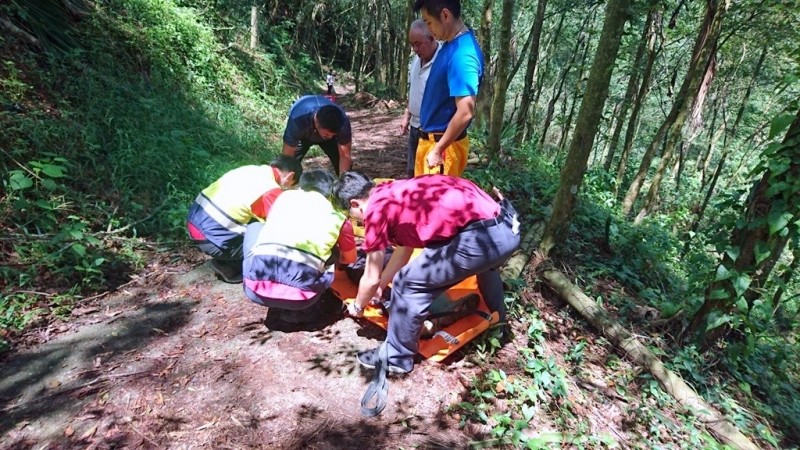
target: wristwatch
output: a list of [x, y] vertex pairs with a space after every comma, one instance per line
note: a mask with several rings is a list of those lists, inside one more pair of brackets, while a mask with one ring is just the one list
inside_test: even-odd
[[353, 311], [357, 314], [362, 314], [365, 308], [361, 307], [359, 307], [354, 301], [351, 305], [353, 309]]

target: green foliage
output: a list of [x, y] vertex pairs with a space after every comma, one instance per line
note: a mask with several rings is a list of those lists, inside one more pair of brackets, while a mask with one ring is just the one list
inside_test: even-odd
[[[0, 310], [3, 330], [18, 331], [42, 315], [66, 313], [83, 296], [124, 283], [129, 275], [144, 265], [138, 235], [153, 238], [183, 237], [186, 209], [197, 192], [227, 170], [241, 164], [268, 162], [280, 149], [279, 135], [289, 105], [297, 94], [282, 81], [290, 71], [277, 68], [271, 54], [246, 52], [236, 42], [220, 41], [219, 36], [238, 39], [241, 34], [218, 33], [202, 17], [213, 10], [179, 6], [170, 0], [117, 0], [97, 4], [92, 13], [71, 24], [67, 34], [74, 39], [54, 53], [23, 51], [5, 35], [0, 70], [0, 148], [3, 152], [0, 179], [5, 196], [0, 198], [0, 229], [6, 240], [0, 241], [3, 254], [12, 255], [0, 268], [0, 281], [12, 288]], [[61, 2], [38, 4], [36, 15], [14, 3], [1, 7], [25, 29], [49, 14], [63, 14]]]
[[[518, 446], [524, 444], [529, 448], [535, 448], [545, 442], [561, 442], [561, 436], [556, 434], [532, 435], [528, 429], [528, 425], [543, 405], [553, 404], [566, 396], [566, 375], [553, 358], [544, 356], [544, 335], [545, 325], [537, 316], [536, 311], [531, 310], [521, 319], [528, 322], [528, 336], [532, 347], [520, 350], [520, 374], [512, 376], [501, 370], [491, 369], [474, 381], [470, 394], [470, 400], [460, 403], [457, 408], [462, 414], [462, 426], [468, 419], [491, 425], [494, 442], [505, 442]], [[506, 412], [493, 412], [492, 404], [499, 399], [504, 400], [509, 408]]]
[[[730, 362], [731, 372], [739, 382], [739, 391], [746, 395], [750, 403], [756, 405], [757, 411], [772, 423], [779, 425], [789, 434], [800, 435], [800, 392], [796, 381], [800, 375], [800, 366], [796, 357], [797, 351], [795, 339], [787, 340], [780, 336], [772, 336], [761, 340], [754, 350], [743, 357]], [[766, 441], [774, 441], [775, 437], [770, 430], [757, 422], [755, 429]]]

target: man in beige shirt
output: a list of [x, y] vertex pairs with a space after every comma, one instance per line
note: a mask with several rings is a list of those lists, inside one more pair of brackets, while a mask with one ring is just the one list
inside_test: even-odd
[[407, 154], [407, 178], [414, 177], [414, 168], [417, 148], [419, 140], [420, 114], [420, 109], [430, 68], [436, 58], [440, 45], [438, 41], [434, 39], [423, 20], [418, 19], [411, 23], [408, 36], [409, 42], [415, 54], [409, 66], [409, 83], [408, 102], [401, 124], [401, 132], [404, 134], [408, 133]]

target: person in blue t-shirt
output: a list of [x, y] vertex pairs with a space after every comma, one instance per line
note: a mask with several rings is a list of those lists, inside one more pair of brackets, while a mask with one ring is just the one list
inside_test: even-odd
[[351, 128], [349, 119], [343, 109], [324, 96], [307, 95], [300, 98], [291, 107], [283, 137], [283, 154], [294, 157], [302, 162], [311, 145], [318, 145], [330, 160], [337, 175], [351, 169]]
[[484, 58], [474, 33], [461, 19], [461, 5], [459, 0], [416, 0], [413, 7], [415, 12], [421, 12], [421, 17], [435, 38], [443, 42], [436, 59], [431, 67], [421, 106], [420, 117], [420, 136], [415, 167], [415, 176], [431, 173], [442, 173], [454, 176], [461, 176], [465, 168], [469, 150], [469, 141], [466, 130], [473, 119], [477, 94], [484, 71]]

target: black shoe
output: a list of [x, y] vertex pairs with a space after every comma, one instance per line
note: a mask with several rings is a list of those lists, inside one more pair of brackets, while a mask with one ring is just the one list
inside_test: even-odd
[[227, 283], [235, 284], [239, 284], [243, 282], [241, 263], [235, 265], [228, 263], [224, 263], [218, 260], [212, 259], [211, 266], [218, 278]]
[[[360, 352], [357, 355], [357, 359], [360, 364], [364, 367], [368, 369], [375, 369], [378, 359], [378, 355], [379, 347], [371, 350]], [[388, 365], [388, 372], [392, 373], [401, 374], [406, 374], [412, 371], [410, 369], [408, 370], [390, 363]]]
[[288, 309], [281, 310], [280, 319], [283, 322], [296, 325], [309, 323], [318, 319], [322, 311], [321, 302], [318, 302], [306, 309], [294, 310], [286, 310]]

